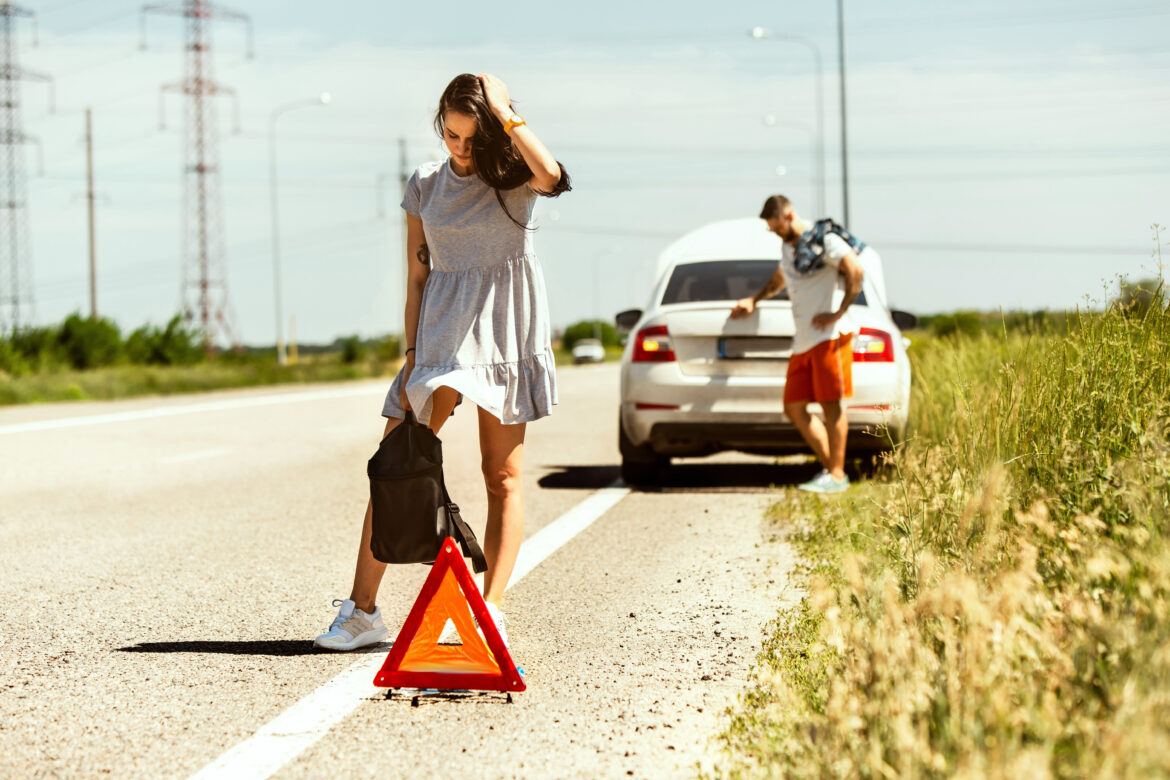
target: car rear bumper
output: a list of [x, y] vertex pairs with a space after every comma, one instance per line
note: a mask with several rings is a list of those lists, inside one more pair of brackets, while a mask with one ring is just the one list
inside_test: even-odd
[[[785, 454], [810, 451], [797, 429], [792, 423], [731, 423], [659, 422], [651, 425], [647, 442], [657, 455], [682, 457], [701, 456], [727, 450], [761, 454]], [[847, 453], [857, 454], [882, 452], [890, 449], [890, 439], [875, 426], [850, 423], [846, 446]]]

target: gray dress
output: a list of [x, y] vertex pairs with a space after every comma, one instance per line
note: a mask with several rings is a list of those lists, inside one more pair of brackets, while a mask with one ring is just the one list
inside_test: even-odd
[[[532, 234], [513, 223], [501, 207], [493, 190], [477, 175], [459, 176], [446, 161], [426, 163], [417, 169], [408, 182], [402, 208], [421, 219], [432, 265], [423, 292], [416, 340], [415, 364], [405, 390], [418, 421], [429, 425], [433, 391], [446, 385], [507, 424], [524, 423], [548, 415], [557, 400], [554, 360], [544, 278], [532, 245]], [[501, 192], [511, 214], [524, 225], [531, 221], [536, 195], [527, 185]], [[401, 419], [405, 414], [399, 399], [404, 374], [398, 373], [386, 397], [382, 415]]]

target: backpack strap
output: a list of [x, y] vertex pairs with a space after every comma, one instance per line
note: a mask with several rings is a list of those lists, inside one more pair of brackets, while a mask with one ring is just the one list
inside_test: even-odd
[[857, 238], [841, 225], [830, 218], [824, 218], [816, 222], [813, 229], [817, 243], [823, 244], [824, 235], [827, 233], [833, 233], [837, 235], [841, 238], [858, 254], [866, 248], [866, 244]]
[[452, 501], [445, 485], [445, 476], [441, 473], [440, 480], [443, 498], [448, 514], [454, 525], [463, 554], [472, 559], [473, 569], [477, 574], [487, 570], [486, 558], [473, 531], [467, 523], [462, 519], [458, 505]]
[[472, 559], [473, 568], [476, 573], [486, 572], [487, 566], [485, 556], [472, 529], [461, 517], [459, 507], [453, 502], [448, 501], [446, 505], [449, 515], [454, 524], [459, 536], [458, 540], [465, 555]]

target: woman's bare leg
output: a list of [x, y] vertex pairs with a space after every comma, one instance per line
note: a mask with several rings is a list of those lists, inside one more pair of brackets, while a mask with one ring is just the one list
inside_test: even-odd
[[[375, 559], [370, 550], [370, 541], [372, 533], [372, 504], [368, 502], [364, 519], [352, 590], [349, 598], [354, 601], [356, 608], [371, 614], [375, 609], [377, 592], [387, 564]], [[441, 387], [432, 394], [432, 410], [430, 427], [436, 434], [452, 413], [458, 399], [458, 392], [448, 387]], [[382, 438], [400, 424], [403, 420], [388, 417]]]
[[484, 599], [500, 606], [517, 557], [523, 535], [523, 512], [521, 482], [521, 472], [525, 424], [504, 425], [492, 414], [479, 408], [479, 433], [483, 470], [488, 500], [488, 511], [484, 545], [484, 551], [488, 567], [484, 582]]

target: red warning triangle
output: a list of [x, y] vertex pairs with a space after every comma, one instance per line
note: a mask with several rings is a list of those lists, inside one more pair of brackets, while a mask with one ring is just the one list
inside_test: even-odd
[[[524, 691], [526, 686], [503, 641], [454, 539], [447, 537], [414, 604], [374, 682], [375, 686], [395, 688], [403, 687], [454, 690]], [[455, 624], [463, 645], [438, 645], [438, 639], [448, 618]], [[476, 630], [476, 620], [483, 636]]]

